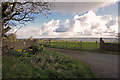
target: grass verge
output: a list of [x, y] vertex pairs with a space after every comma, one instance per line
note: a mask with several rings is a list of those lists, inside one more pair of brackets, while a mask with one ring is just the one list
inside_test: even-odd
[[56, 52], [50, 51], [44, 51], [43, 53], [39, 53], [39, 54], [28, 57], [22, 57], [6, 56], [8, 55], [4, 56], [3, 55], [2, 62], [3, 61], [2, 66], [3, 68], [2, 67], [2, 72], [3, 78], [96, 78], [96, 75], [95, 74], [88, 65], [81, 62], [77, 60], [62, 54]]

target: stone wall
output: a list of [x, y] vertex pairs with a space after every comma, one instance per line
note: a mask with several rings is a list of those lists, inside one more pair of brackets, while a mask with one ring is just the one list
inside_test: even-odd
[[32, 45], [38, 45], [39, 40], [35, 39], [37, 40], [28, 40], [22, 39], [18, 39], [16, 40], [4, 40], [2, 41], [2, 45], [3, 47], [7, 45], [9, 48], [14, 48], [15, 50], [18, 49], [24, 49], [30, 47]]
[[120, 44], [109, 43], [105, 43], [102, 39], [101, 37], [100, 39], [100, 48], [105, 50], [116, 51], [120, 51]]

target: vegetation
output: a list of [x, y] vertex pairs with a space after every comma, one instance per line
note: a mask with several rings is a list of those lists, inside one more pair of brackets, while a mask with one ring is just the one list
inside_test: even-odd
[[43, 45], [39, 46], [35, 46], [33, 45], [27, 49], [9, 50], [6, 55], [4, 55], [2, 59], [3, 63], [2, 68], [3, 66], [2, 70], [3, 78], [83, 78], [81, 77], [90, 78], [95, 78], [96, 76], [89, 66], [85, 64], [80, 62], [77, 60], [72, 58], [59, 53], [50, 51], [46, 51], [44, 46]]
[[23, 49], [13, 50], [9, 50], [7, 51], [7, 55], [12, 56], [18, 57], [22, 56], [22, 57], [26, 56], [31, 57], [29, 56], [34, 55], [45, 50], [45, 47], [43, 45], [39, 46], [31, 45], [33, 46], [31, 46], [27, 49]]
[[49, 44], [49, 41], [46, 41], [40, 40], [40, 44], [42, 44], [47, 47], [49, 47], [63, 49], [77, 50], [84, 51], [95, 52], [99, 53], [98, 52], [109, 54], [120, 54], [116, 51], [115, 51], [101, 50], [100, 47], [100, 43], [99, 42], [95, 43], [97, 42], [87, 42], [81, 41], [83, 42], [75, 41], [66, 41], [68, 42], [64, 41], [58, 41], [60, 40], [55, 41], [51, 41]]
[[[40, 44], [42, 44], [46, 46], [49, 46], [53, 47], [54, 49], [54, 47], [58, 48], [71, 49], [82, 49], [87, 50], [98, 49], [99, 47], [99, 42], [95, 43], [97, 42], [86, 42], [72, 41], [51, 41], [51, 44], [50, 42], [51, 45], [49, 45], [49, 42], [45, 41], [47, 42], [41, 41], [40, 40]], [[97, 45], [96, 46], [96, 44], [97, 44]]]

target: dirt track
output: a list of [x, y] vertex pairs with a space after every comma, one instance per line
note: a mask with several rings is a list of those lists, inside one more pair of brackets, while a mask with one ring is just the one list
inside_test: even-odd
[[82, 61], [90, 65], [92, 68], [97, 74], [100, 78], [118, 78], [118, 55], [107, 54], [99, 53], [85, 52], [77, 51], [69, 50], [59, 49], [51, 48], [47, 48], [47, 50], [50, 50], [62, 53], [63, 54], [73, 57], [80, 60], [81, 61]]

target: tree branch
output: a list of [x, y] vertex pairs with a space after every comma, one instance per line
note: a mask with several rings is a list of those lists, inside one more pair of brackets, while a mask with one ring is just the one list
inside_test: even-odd
[[21, 19], [11, 18], [11, 20], [20, 21], [26, 18], [26, 14], [27, 16], [31, 11], [28, 12], [24, 14], [24, 15]]
[[15, 15], [19, 15], [20, 13], [17, 12], [15, 13], [10, 17], [8, 15], [8, 18], [3, 20], [2, 23], [3, 24], [12, 19]]
[[16, 5], [16, 2], [14, 2], [11, 10], [9, 13], [7, 13], [5, 17], [13, 13]]

